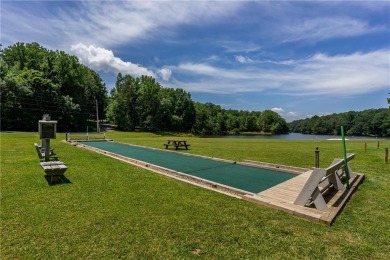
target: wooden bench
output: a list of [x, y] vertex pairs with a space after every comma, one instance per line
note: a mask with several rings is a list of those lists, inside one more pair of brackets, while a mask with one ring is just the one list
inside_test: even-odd
[[[324, 198], [325, 193], [332, 189], [338, 191], [342, 191], [346, 189], [342, 181], [343, 176], [345, 175], [345, 168], [343, 159], [334, 159], [330, 166], [327, 169], [315, 168], [312, 173], [309, 177], [294, 203], [294, 204], [304, 206], [308, 206], [313, 203], [316, 208], [322, 211], [327, 211], [328, 209], [327, 204]], [[347, 154], [347, 163], [356, 156], [353, 154]], [[356, 175], [352, 173], [352, 171], [348, 164], [349, 175], [352, 180]]]
[[166, 144], [164, 144], [164, 145], [167, 150], [169, 146], [174, 146], [177, 151], [179, 147], [185, 147], [188, 151], [188, 146], [189, 146], [191, 145], [186, 143], [188, 142], [184, 140], [168, 140]]
[[50, 180], [52, 183], [58, 181], [61, 175], [62, 176], [64, 174], [67, 169], [67, 167], [63, 162], [59, 161], [50, 161], [48, 162], [40, 162], [40, 164], [44, 171], [46, 175], [47, 176], [51, 179]]
[[[41, 148], [42, 147], [35, 143], [34, 144], [38, 157], [41, 161], [44, 160], [45, 160], [45, 150]], [[58, 158], [53, 149], [50, 149], [49, 156], [50, 159], [58, 160]]]

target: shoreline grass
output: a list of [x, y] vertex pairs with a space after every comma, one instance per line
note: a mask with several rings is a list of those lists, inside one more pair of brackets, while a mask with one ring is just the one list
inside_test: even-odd
[[[1, 132], [1, 234], [0, 255], [2, 259], [81, 258], [107, 259], [120, 258], [181, 259], [200, 257], [209, 259], [274, 258], [311, 258], [386, 259], [390, 250], [390, 165], [383, 162], [384, 147], [390, 147], [390, 140], [381, 141], [381, 148], [377, 149], [375, 140], [359, 140], [347, 141], [347, 151], [357, 153], [350, 166], [354, 171], [366, 174], [366, 179], [331, 227], [306, 221], [284, 212], [260, 206], [153, 173], [83, 149], [78, 149], [59, 141], [65, 140], [65, 134], [59, 133], [52, 143], [61, 161], [66, 163], [68, 170], [65, 174], [72, 184], [48, 186], [32, 143], [39, 142], [38, 133], [7, 133]], [[186, 136], [191, 149], [185, 152], [238, 161], [247, 159], [307, 168], [314, 165], [314, 147], [320, 147], [320, 167], [327, 167], [335, 157], [342, 157], [341, 142], [321, 140], [305, 141], [202, 138], [192, 136]], [[148, 133], [109, 132], [106, 137], [117, 141], [163, 149], [167, 136]], [[368, 151], [364, 152], [364, 142], [368, 142]]]

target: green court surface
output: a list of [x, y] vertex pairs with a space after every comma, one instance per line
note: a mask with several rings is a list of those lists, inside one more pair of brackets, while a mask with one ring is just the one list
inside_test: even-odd
[[84, 145], [92, 147], [134, 159], [194, 176], [225, 185], [238, 189], [254, 193], [258, 193], [294, 177], [294, 174], [247, 166], [226, 162], [209, 159], [186, 155], [178, 153], [152, 149], [115, 142], [83, 142]]

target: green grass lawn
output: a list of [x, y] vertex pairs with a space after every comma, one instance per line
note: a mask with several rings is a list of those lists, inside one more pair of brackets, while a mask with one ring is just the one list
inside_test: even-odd
[[[125, 258], [130, 259], [170, 259], [205, 258], [209, 259], [312, 258], [385, 259], [389, 257], [390, 247], [390, 164], [384, 164], [384, 147], [390, 147], [390, 140], [382, 141], [378, 150], [376, 141], [347, 141], [347, 150], [357, 155], [351, 163], [352, 170], [366, 174], [366, 179], [331, 227], [306, 221], [284, 212], [260, 206], [135, 167], [101, 155], [60, 142], [66, 136], [61, 133], [51, 142], [59, 157], [69, 167], [65, 175], [71, 183], [49, 186], [44, 177], [33, 144], [40, 141], [37, 133], [9, 133], [1, 132], [1, 259], [78, 259], [82, 258], [101, 259]], [[300, 141], [200, 138], [188, 135], [182, 135], [191, 145], [190, 150], [184, 152], [240, 161], [246, 159], [303, 167], [312, 167], [314, 163], [314, 147], [320, 147], [321, 167], [327, 167], [335, 157], [342, 157], [341, 141]], [[170, 136], [145, 133], [108, 132], [107, 137], [116, 141], [160, 148]], [[368, 151], [364, 152], [364, 142], [368, 142]]]

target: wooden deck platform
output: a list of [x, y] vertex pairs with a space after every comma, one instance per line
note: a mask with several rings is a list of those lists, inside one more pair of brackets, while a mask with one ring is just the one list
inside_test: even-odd
[[329, 193], [326, 199], [328, 209], [326, 212], [319, 210], [314, 207], [311, 207], [295, 205], [294, 202], [298, 196], [304, 185], [312, 172], [311, 170], [298, 175], [287, 181], [266, 190], [255, 195], [247, 195], [243, 196], [243, 199], [262, 205], [277, 209], [279, 209], [314, 222], [326, 223], [326, 224], [331, 225], [336, 217], [341, 211], [354, 192], [355, 192], [364, 179], [364, 174], [355, 173], [356, 177], [350, 181], [350, 188], [344, 191]]

